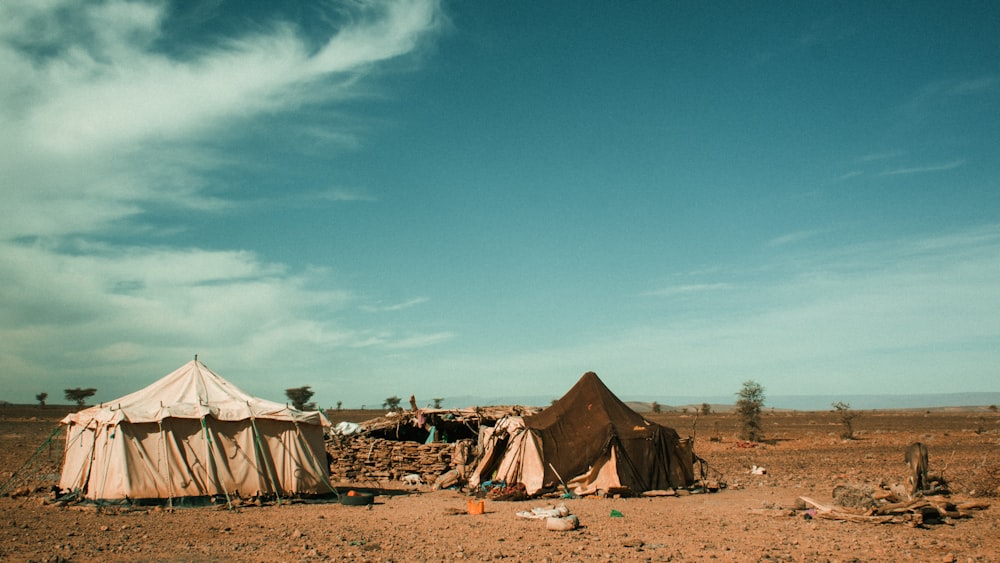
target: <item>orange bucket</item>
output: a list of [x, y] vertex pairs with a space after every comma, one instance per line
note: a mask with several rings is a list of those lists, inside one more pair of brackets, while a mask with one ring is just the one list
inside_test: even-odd
[[467, 503], [467, 510], [468, 514], [473, 515], [477, 515], [485, 513], [485, 500], [479, 500], [477, 501], [473, 500], [469, 500]]

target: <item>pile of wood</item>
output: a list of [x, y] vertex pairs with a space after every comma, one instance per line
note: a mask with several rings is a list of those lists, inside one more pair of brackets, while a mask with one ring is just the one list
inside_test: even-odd
[[437, 477], [449, 470], [454, 444], [448, 443], [437, 443], [423, 444], [415, 442], [391, 440], [358, 436], [327, 442], [326, 448], [332, 458], [331, 467], [331, 478], [332, 482], [397, 480], [405, 475], [419, 474], [424, 484], [434, 483]]
[[825, 505], [806, 497], [799, 497], [796, 508], [800, 511], [804, 511], [811, 517], [834, 520], [868, 523], [904, 523], [915, 526], [950, 523], [953, 519], [970, 518], [974, 510], [983, 510], [989, 507], [988, 503], [976, 500], [953, 502], [947, 495], [932, 495], [904, 499], [887, 491], [880, 495], [876, 495], [877, 505], [866, 509]]

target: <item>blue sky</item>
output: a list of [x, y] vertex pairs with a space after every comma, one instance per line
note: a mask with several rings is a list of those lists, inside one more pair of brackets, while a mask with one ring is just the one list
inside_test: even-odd
[[858, 3], [288, 2], [90, 2], [24, 0], [0, 3], [0, 188], [4, 202], [0, 230], [0, 399], [27, 403], [43, 390], [58, 403], [66, 387], [97, 387], [96, 401], [110, 400], [149, 383], [198, 355], [207, 365], [251, 393], [281, 401], [286, 388], [310, 384], [320, 405], [375, 406], [393, 394], [427, 403], [434, 397], [561, 396], [586, 370], [596, 371], [618, 395], [630, 399], [732, 395], [750, 378], [772, 395], [997, 392], [1000, 331], [1000, 9], [995, 3]]

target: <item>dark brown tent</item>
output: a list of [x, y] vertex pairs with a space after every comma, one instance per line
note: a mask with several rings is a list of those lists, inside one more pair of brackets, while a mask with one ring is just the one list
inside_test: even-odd
[[649, 421], [628, 407], [609, 390], [594, 372], [588, 372], [560, 399], [539, 413], [512, 424], [499, 425], [488, 442], [483, 460], [472, 479], [475, 484], [487, 476], [510, 483], [522, 482], [531, 495], [562, 480], [577, 494], [587, 494], [602, 490], [625, 488], [632, 493], [689, 486], [694, 483], [693, 456], [691, 440], [682, 440], [675, 430]]

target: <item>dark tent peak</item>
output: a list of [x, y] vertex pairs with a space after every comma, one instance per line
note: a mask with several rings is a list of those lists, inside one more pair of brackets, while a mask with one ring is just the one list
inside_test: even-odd
[[[648, 420], [628, 406], [613, 393], [594, 372], [587, 372], [580, 379], [564, 396], [536, 415], [525, 417], [525, 427], [537, 430], [544, 430], [559, 426], [567, 427], [572, 434], [586, 433], [593, 429], [612, 427], [611, 433], [620, 438], [645, 438], [659, 426]], [[671, 429], [666, 429], [675, 436], [676, 432]]]
[[490, 479], [523, 484], [529, 496], [555, 486], [569, 488], [576, 494], [591, 494], [599, 491], [626, 490], [634, 494], [650, 491], [691, 487], [695, 483], [693, 441], [682, 439], [674, 429], [650, 421], [630, 408], [613, 393], [594, 372], [586, 372], [565, 395], [540, 412], [497, 427], [486, 439], [485, 453], [471, 481], [475, 484]]

